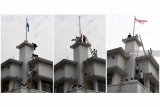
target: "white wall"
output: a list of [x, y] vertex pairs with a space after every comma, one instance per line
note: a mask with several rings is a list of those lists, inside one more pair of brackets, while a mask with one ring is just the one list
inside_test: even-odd
[[137, 42], [135, 41], [137, 40], [131, 40], [133, 41], [129, 41], [125, 43], [125, 51], [129, 53], [130, 57], [131, 58], [127, 59], [126, 64], [126, 68], [128, 75], [128, 79], [130, 82], [131, 78], [134, 78], [135, 72], [135, 58], [140, 55], [136, 54], [134, 54], [139, 52], [139, 46]]
[[54, 81], [58, 80], [64, 77], [65, 77], [64, 67], [63, 65], [63, 69], [61, 68], [60, 68], [55, 71], [54, 72]]
[[88, 66], [88, 72], [89, 76], [93, 76], [94, 74], [94, 64], [93, 63], [89, 63]]
[[139, 46], [137, 42], [135, 41], [137, 40], [131, 40], [133, 41], [129, 41], [125, 43], [125, 51], [130, 53], [131, 52], [138, 52], [139, 50]]
[[39, 68], [38, 72], [39, 70], [39, 75], [42, 76], [48, 77], [48, 78], [52, 79], [53, 77], [53, 69], [52, 65], [47, 64], [40, 62], [39, 63]]
[[12, 63], [11, 66], [11, 76], [18, 77], [20, 78], [21, 75], [20, 75], [22, 71], [21, 70], [21, 65], [19, 65]]
[[[158, 80], [159, 80], [159, 71], [157, 70], [156, 69], [150, 61], [147, 61], [146, 64], [146, 72], [148, 73], [152, 73], [154, 77]], [[143, 70], [141, 69], [145, 67], [143, 67], [144, 61], [139, 61], [136, 63], [139, 63], [140, 69]]]
[[88, 57], [88, 47], [80, 44], [81, 45], [79, 45], [75, 47], [73, 53], [74, 51], [74, 61], [77, 61], [78, 63], [76, 67], [76, 77], [78, 81], [79, 84], [83, 85], [84, 81], [83, 83], [83, 78], [82, 65], [83, 61], [87, 59]]
[[[108, 56], [107, 59], [107, 67], [110, 67], [117, 66], [124, 70], [125, 70], [126, 66], [126, 61], [124, 57], [120, 54], [115, 54], [111, 56]], [[113, 59], [112, 56], [116, 57]]]
[[[118, 54], [114, 54], [111, 56], [107, 56], [107, 67], [109, 67], [116, 66], [118, 61]], [[112, 56], [116, 57], [113, 59]]]
[[33, 50], [33, 48], [29, 46], [25, 45], [26, 46], [21, 47], [19, 53], [19, 60], [22, 61], [23, 61], [22, 68], [21, 76], [22, 78], [22, 82], [23, 84], [27, 83], [27, 75], [29, 70], [28, 65], [28, 61], [30, 61], [32, 56]]
[[8, 68], [4, 68], [1, 70], [1, 74], [2, 78], [4, 78], [8, 76], [19, 77], [20, 78], [21, 69], [21, 65], [16, 65], [18, 64], [11, 63], [11, 64], [6, 67], [9, 67], [9, 70]]
[[105, 77], [106, 77], [106, 68], [105, 64], [98, 62], [94, 62], [94, 72], [93, 70], [94, 74], [95, 75]]
[[118, 61], [117, 65], [122, 69], [125, 70], [126, 66], [126, 61], [124, 57], [120, 54], [118, 54]]
[[88, 69], [87, 67], [88, 71], [89, 76], [97, 76], [106, 77], [106, 65], [102, 63], [98, 62], [93, 62], [88, 64]]
[[114, 73], [113, 76], [112, 80], [112, 84], [119, 84], [122, 78], [120, 74], [116, 73]]
[[11, 70], [11, 65], [7, 65], [9, 66], [5, 66], [10, 68], [2, 68], [1, 71], [1, 78], [6, 78], [4, 77], [10, 76]]
[[159, 71], [156, 70], [156, 69], [151, 62], [148, 62], [148, 72], [152, 72], [153, 76], [158, 80], [159, 80]]
[[67, 64], [65, 66], [65, 76], [66, 78], [70, 78], [75, 79], [76, 77], [75, 78], [76, 73], [75, 75], [76, 70], [76, 66]]
[[67, 64], [63, 66], [63, 70], [62, 67], [58, 69], [54, 72], [54, 79], [55, 81], [60, 79], [63, 78], [69, 78], [76, 79], [76, 73], [75, 75], [76, 70], [76, 66], [75, 65], [71, 65]]

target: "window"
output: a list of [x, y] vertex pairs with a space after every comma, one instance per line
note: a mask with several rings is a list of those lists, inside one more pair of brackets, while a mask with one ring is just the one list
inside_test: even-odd
[[32, 89], [34, 89], [38, 90], [38, 86], [37, 82], [33, 81], [32, 82]]
[[9, 91], [9, 81], [5, 81], [7, 82], [2, 83], [1, 87], [2, 89], [1, 90], [2, 92]]
[[111, 85], [112, 83], [113, 73], [107, 73], [107, 85]]
[[64, 83], [60, 83], [62, 84], [57, 84], [55, 87], [55, 92], [58, 93], [63, 93], [64, 91]]
[[52, 86], [52, 82], [42, 80], [42, 91], [51, 92], [53, 92]]
[[150, 90], [153, 94], [154, 93], [156, 92], [155, 85], [154, 83], [150, 81]]
[[98, 91], [102, 92], [106, 92], [106, 84], [105, 80], [99, 80], [97, 81], [98, 83]]

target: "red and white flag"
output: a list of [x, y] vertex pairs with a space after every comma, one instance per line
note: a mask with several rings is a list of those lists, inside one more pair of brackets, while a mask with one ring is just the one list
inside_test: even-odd
[[148, 21], [146, 20], [142, 20], [135, 18], [135, 22], [139, 22], [139, 23], [143, 24]]

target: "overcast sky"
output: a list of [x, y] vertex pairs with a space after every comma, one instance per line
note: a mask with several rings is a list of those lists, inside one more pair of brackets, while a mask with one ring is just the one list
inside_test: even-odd
[[[56, 15], [54, 18], [54, 55], [55, 53], [54, 58], [55, 64], [61, 60], [68, 57], [68, 59], [73, 60], [73, 49], [70, 48], [70, 44], [71, 46], [74, 42], [70, 40], [74, 38], [77, 36], [79, 36], [79, 30], [78, 17], [80, 16], [72, 15]], [[98, 57], [105, 58], [106, 58], [106, 19], [105, 15], [87, 15], [83, 16], [82, 14], [81, 19], [81, 30], [84, 35], [86, 35], [92, 45], [92, 48], [94, 48], [98, 50]]]
[[30, 30], [28, 33], [28, 42], [31, 43], [36, 43], [38, 46], [35, 51], [35, 54], [38, 54], [39, 56], [40, 57], [54, 61], [53, 60], [53, 18], [52, 16], [44, 15], [46, 16], [40, 15], [30, 15], [26, 16], [22, 15], [2, 15], [1, 20], [1, 58], [1, 62], [3, 62], [9, 58], [19, 59], [19, 50], [15, 48], [26, 39], [25, 33], [26, 31], [26, 17], [28, 18], [28, 22], [30, 26]]
[[[124, 49], [124, 44], [122, 41], [122, 39], [126, 38], [130, 32], [132, 35], [133, 33], [134, 15], [122, 15], [118, 14], [116, 15], [108, 15], [107, 18], [107, 50], [119, 47], [123, 47]], [[160, 16], [155, 16], [149, 15], [143, 16], [137, 15], [136, 18], [139, 19], [147, 20], [147, 22], [143, 24], [141, 24], [137, 22], [135, 25], [135, 34], [140, 34], [144, 45], [145, 50], [149, 50], [151, 47], [153, 51], [153, 54], [158, 62], [160, 63], [160, 44], [159, 40], [160, 32], [159, 27], [160, 29]], [[141, 50], [143, 49], [141, 48], [140, 48]]]

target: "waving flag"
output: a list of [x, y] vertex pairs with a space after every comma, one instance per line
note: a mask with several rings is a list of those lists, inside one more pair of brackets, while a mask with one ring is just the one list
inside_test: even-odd
[[135, 22], [140, 22], [138, 23], [143, 24], [148, 21], [146, 20], [142, 20], [135, 18]]
[[143, 20], [137, 19], [134, 15], [134, 19], [133, 32], [133, 36], [136, 36], [134, 35], [135, 29], [135, 23], [138, 22], [141, 24], [145, 24], [143, 23], [147, 22], [147, 20]]
[[26, 22], [26, 28], [29, 33], [29, 25], [27, 21]]

